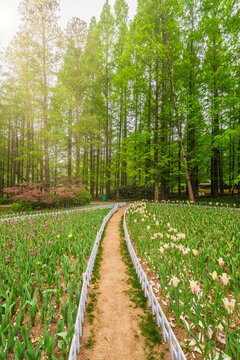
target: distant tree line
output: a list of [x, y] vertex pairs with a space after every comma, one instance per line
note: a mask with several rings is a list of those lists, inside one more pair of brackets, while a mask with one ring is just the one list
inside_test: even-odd
[[71, 19], [63, 31], [58, 25], [59, 0], [22, 0], [19, 9], [22, 19], [21, 26], [7, 49], [2, 50], [0, 101], [0, 192], [5, 188], [24, 182], [44, 183], [45, 190], [57, 183], [59, 177], [64, 176], [76, 184], [84, 183], [94, 199], [105, 193], [108, 199], [113, 189], [118, 199], [120, 189], [129, 186], [151, 189], [155, 200], [166, 200], [174, 189], [181, 191], [182, 184], [186, 184], [191, 201], [199, 191], [199, 183], [211, 180], [211, 196], [222, 195], [226, 184], [232, 190], [236, 187], [240, 196], [240, 44], [239, 40], [240, 14], [239, 2], [214, 0], [138, 0], [138, 8], [133, 22], [128, 21], [128, 6], [125, 0], [116, 0], [112, 14], [108, 0], [104, 4], [99, 22], [93, 17], [89, 27], [77, 17]]

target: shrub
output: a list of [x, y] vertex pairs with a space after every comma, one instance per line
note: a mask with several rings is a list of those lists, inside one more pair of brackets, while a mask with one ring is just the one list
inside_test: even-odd
[[21, 199], [13, 203], [12, 207], [12, 211], [15, 212], [27, 212], [32, 210], [32, 206], [31, 202], [30, 202], [25, 199]]
[[12, 202], [14, 201], [10, 198], [8, 198], [2, 197], [4, 198], [0, 198], [0, 205], [6, 205], [14, 203]]
[[56, 187], [47, 187], [43, 184], [31, 183], [25, 183], [23, 184], [19, 184], [19, 186], [5, 189], [4, 192], [12, 196], [12, 199], [14, 202], [12, 210], [15, 212], [38, 210], [49, 208], [63, 207], [80, 206], [89, 203], [91, 200], [91, 196], [89, 192], [85, 189], [83, 185], [75, 185], [69, 184]]
[[[144, 199], [151, 200], [154, 198], [154, 194], [153, 187], [139, 186], [132, 185], [130, 186], [120, 187], [119, 190], [119, 199], [122, 200], [140, 200]], [[113, 189], [110, 193], [110, 199], [116, 199], [116, 189]]]
[[85, 189], [81, 190], [81, 191], [76, 193], [76, 195], [75, 204], [79, 206], [84, 205], [90, 203], [90, 202], [92, 199], [91, 194]]

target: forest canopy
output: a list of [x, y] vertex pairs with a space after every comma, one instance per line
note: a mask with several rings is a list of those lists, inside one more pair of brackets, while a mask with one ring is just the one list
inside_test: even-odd
[[166, 200], [171, 192], [187, 188], [191, 200], [199, 193], [199, 184], [206, 183], [211, 187], [211, 195], [215, 197], [224, 193], [224, 189], [237, 190], [240, 196], [240, 20], [240, 3], [232, 0], [148, 0], [138, 0], [137, 12], [131, 23], [128, 18], [128, 6], [126, 0], [116, 0], [113, 10], [106, 0], [99, 22], [93, 17], [89, 26], [78, 17], [70, 18], [65, 30], [59, 27], [59, 0], [22, 0], [20, 4], [21, 26], [8, 47], [2, 51], [2, 65], [0, 69], [0, 194], [5, 189], [23, 183], [41, 183], [46, 188], [55, 186], [61, 177], [67, 178], [70, 184], [83, 184], [89, 189], [93, 199], [105, 194], [107, 198], [118, 197], [122, 189], [149, 190], [155, 200]]

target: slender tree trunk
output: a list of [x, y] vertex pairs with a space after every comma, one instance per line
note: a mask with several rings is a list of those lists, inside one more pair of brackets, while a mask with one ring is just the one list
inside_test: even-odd
[[19, 185], [20, 181], [20, 153], [19, 144], [18, 133], [16, 136], [16, 158], [19, 160], [16, 160], [16, 168], [17, 182]]
[[24, 182], [23, 181], [24, 173], [24, 143], [25, 127], [25, 123], [24, 119], [22, 119], [21, 128], [21, 154], [20, 171], [20, 183]]
[[76, 95], [76, 182], [79, 183], [80, 175], [80, 142], [79, 125], [79, 97], [78, 90], [77, 88]]
[[10, 136], [11, 132], [10, 134], [11, 129], [10, 131], [10, 125], [9, 123], [8, 132], [8, 145], [7, 160], [7, 187], [11, 186], [10, 185], [10, 147], [11, 143]]
[[109, 200], [110, 188], [110, 173], [109, 154], [109, 119], [109, 83], [108, 74], [108, 70], [107, 68], [106, 85], [106, 127], [105, 131], [106, 135], [106, 199]]
[[[234, 182], [235, 166], [235, 143], [233, 138], [232, 145], [232, 182]], [[234, 197], [234, 191], [235, 185], [233, 185], [232, 190], [232, 194]]]
[[69, 108], [68, 115], [68, 182], [71, 183], [72, 179], [72, 112]]
[[99, 168], [100, 156], [100, 152], [99, 147], [98, 145], [97, 152], [97, 162], [96, 177], [96, 199], [98, 199], [99, 185]]
[[[166, 91], [165, 70], [165, 64], [163, 59], [162, 64], [162, 70], [161, 99], [161, 120], [160, 127], [161, 151], [161, 155], [160, 155], [162, 159], [167, 157], [166, 151], [167, 145], [167, 122], [165, 118], [166, 116], [165, 107], [166, 95]], [[167, 192], [167, 182], [168, 172], [165, 164], [163, 164], [161, 168], [161, 200], [167, 200], [168, 197]]]
[[220, 158], [219, 154], [219, 150], [213, 147], [213, 145], [215, 137], [219, 132], [219, 118], [218, 111], [217, 106], [218, 108], [217, 102], [218, 94], [216, 78], [217, 67], [216, 58], [216, 49], [215, 38], [213, 41], [213, 74], [214, 72], [213, 79], [213, 110], [212, 108], [213, 114], [212, 135], [212, 147], [211, 168], [211, 194], [214, 198], [218, 196], [219, 178], [219, 162]]
[[90, 151], [90, 193], [91, 195], [93, 199], [94, 197], [94, 154], [93, 141], [93, 137], [91, 136], [90, 142], [91, 140]]
[[149, 80], [148, 99], [148, 106], [147, 125], [147, 132], [146, 151], [147, 154], [146, 159], [146, 171], [145, 180], [145, 184], [147, 187], [150, 179], [151, 160], [150, 157], [151, 137], [151, 96], [152, 90], [151, 92], [152, 73], [152, 67], [150, 63], [149, 70]]
[[31, 124], [30, 113], [30, 107], [31, 106], [27, 105], [28, 114], [27, 115], [28, 118], [27, 123], [27, 155], [26, 172], [26, 182], [29, 182], [30, 180], [30, 171], [31, 153], [31, 129], [30, 122]]
[[159, 146], [158, 141], [159, 121], [159, 61], [157, 58], [156, 63], [156, 69], [155, 67], [156, 75], [156, 81], [155, 108], [155, 114], [154, 135], [154, 201], [158, 202], [159, 200], [159, 195], [158, 184], [159, 176], [158, 171], [159, 173], [158, 162], [158, 150]]
[[181, 149], [180, 144], [179, 142], [178, 158], [178, 196], [182, 195], [181, 194]]
[[116, 183], [116, 199], [118, 202], [119, 198], [119, 194], [120, 178], [120, 172], [121, 154], [120, 156], [121, 146], [122, 128], [122, 121], [123, 103], [123, 89], [121, 84], [120, 106], [119, 121], [119, 130], [118, 141], [118, 145], [117, 164], [117, 171], [116, 178], [117, 176]]
[[182, 135], [181, 125], [179, 117], [178, 109], [178, 105], [176, 95], [171, 64], [168, 51], [167, 40], [165, 32], [164, 31], [163, 41], [164, 39], [164, 44], [166, 48], [167, 61], [170, 78], [170, 80], [172, 91], [174, 106], [175, 114], [177, 123], [177, 127], [180, 144], [182, 155], [185, 172], [186, 181], [188, 188], [188, 192], [190, 201], [195, 201], [190, 178], [189, 174], [187, 161], [186, 157], [185, 152]]
[[[240, 176], [240, 134], [238, 137], [238, 159], [237, 163], [238, 171], [238, 176]], [[238, 197], [240, 197], [240, 181], [238, 181]], [[239, 108], [238, 117], [238, 125], [240, 125], [240, 110]]]
[[31, 114], [31, 149], [32, 153], [31, 160], [31, 179], [33, 183], [35, 180], [35, 156], [33, 154], [35, 149], [34, 140], [34, 122], [33, 118], [34, 118], [33, 114]]
[[191, 65], [189, 81], [189, 107], [187, 125], [187, 160], [189, 165], [190, 163], [189, 170], [189, 174], [193, 190], [194, 196], [196, 196], [196, 177], [195, 150], [196, 142], [195, 144], [196, 133], [193, 110], [192, 106], [193, 98], [193, 89], [194, 85], [193, 72], [193, 41], [191, 38], [190, 45], [190, 53]]
[[137, 166], [137, 139], [138, 121], [138, 91], [136, 88], [135, 109], [135, 120], [134, 137], [134, 184], [136, 187], [137, 183], [137, 170], [136, 172]]
[[50, 177], [49, 156], [49, 151], [48, 130], [48, 91], [47, 76], [46, 61], [47, 63], [46, 54], [46, 32], [44, 19], [42, 17], [42, 44], [43, 50], [42, 54], [43, 62], [43, 94], [43, 111], [44, 133], [44, 143], [45, 165], [45, 178], [46, 188], [50, 188]]

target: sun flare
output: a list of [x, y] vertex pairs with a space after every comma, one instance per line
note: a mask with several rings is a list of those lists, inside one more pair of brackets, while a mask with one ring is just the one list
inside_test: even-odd
[[2, 29], [7, 28], [10, 24], [11, 22], [11, 18], [9, 12], [7, 10], [3, 9], [0, 8], [0, 29]]

